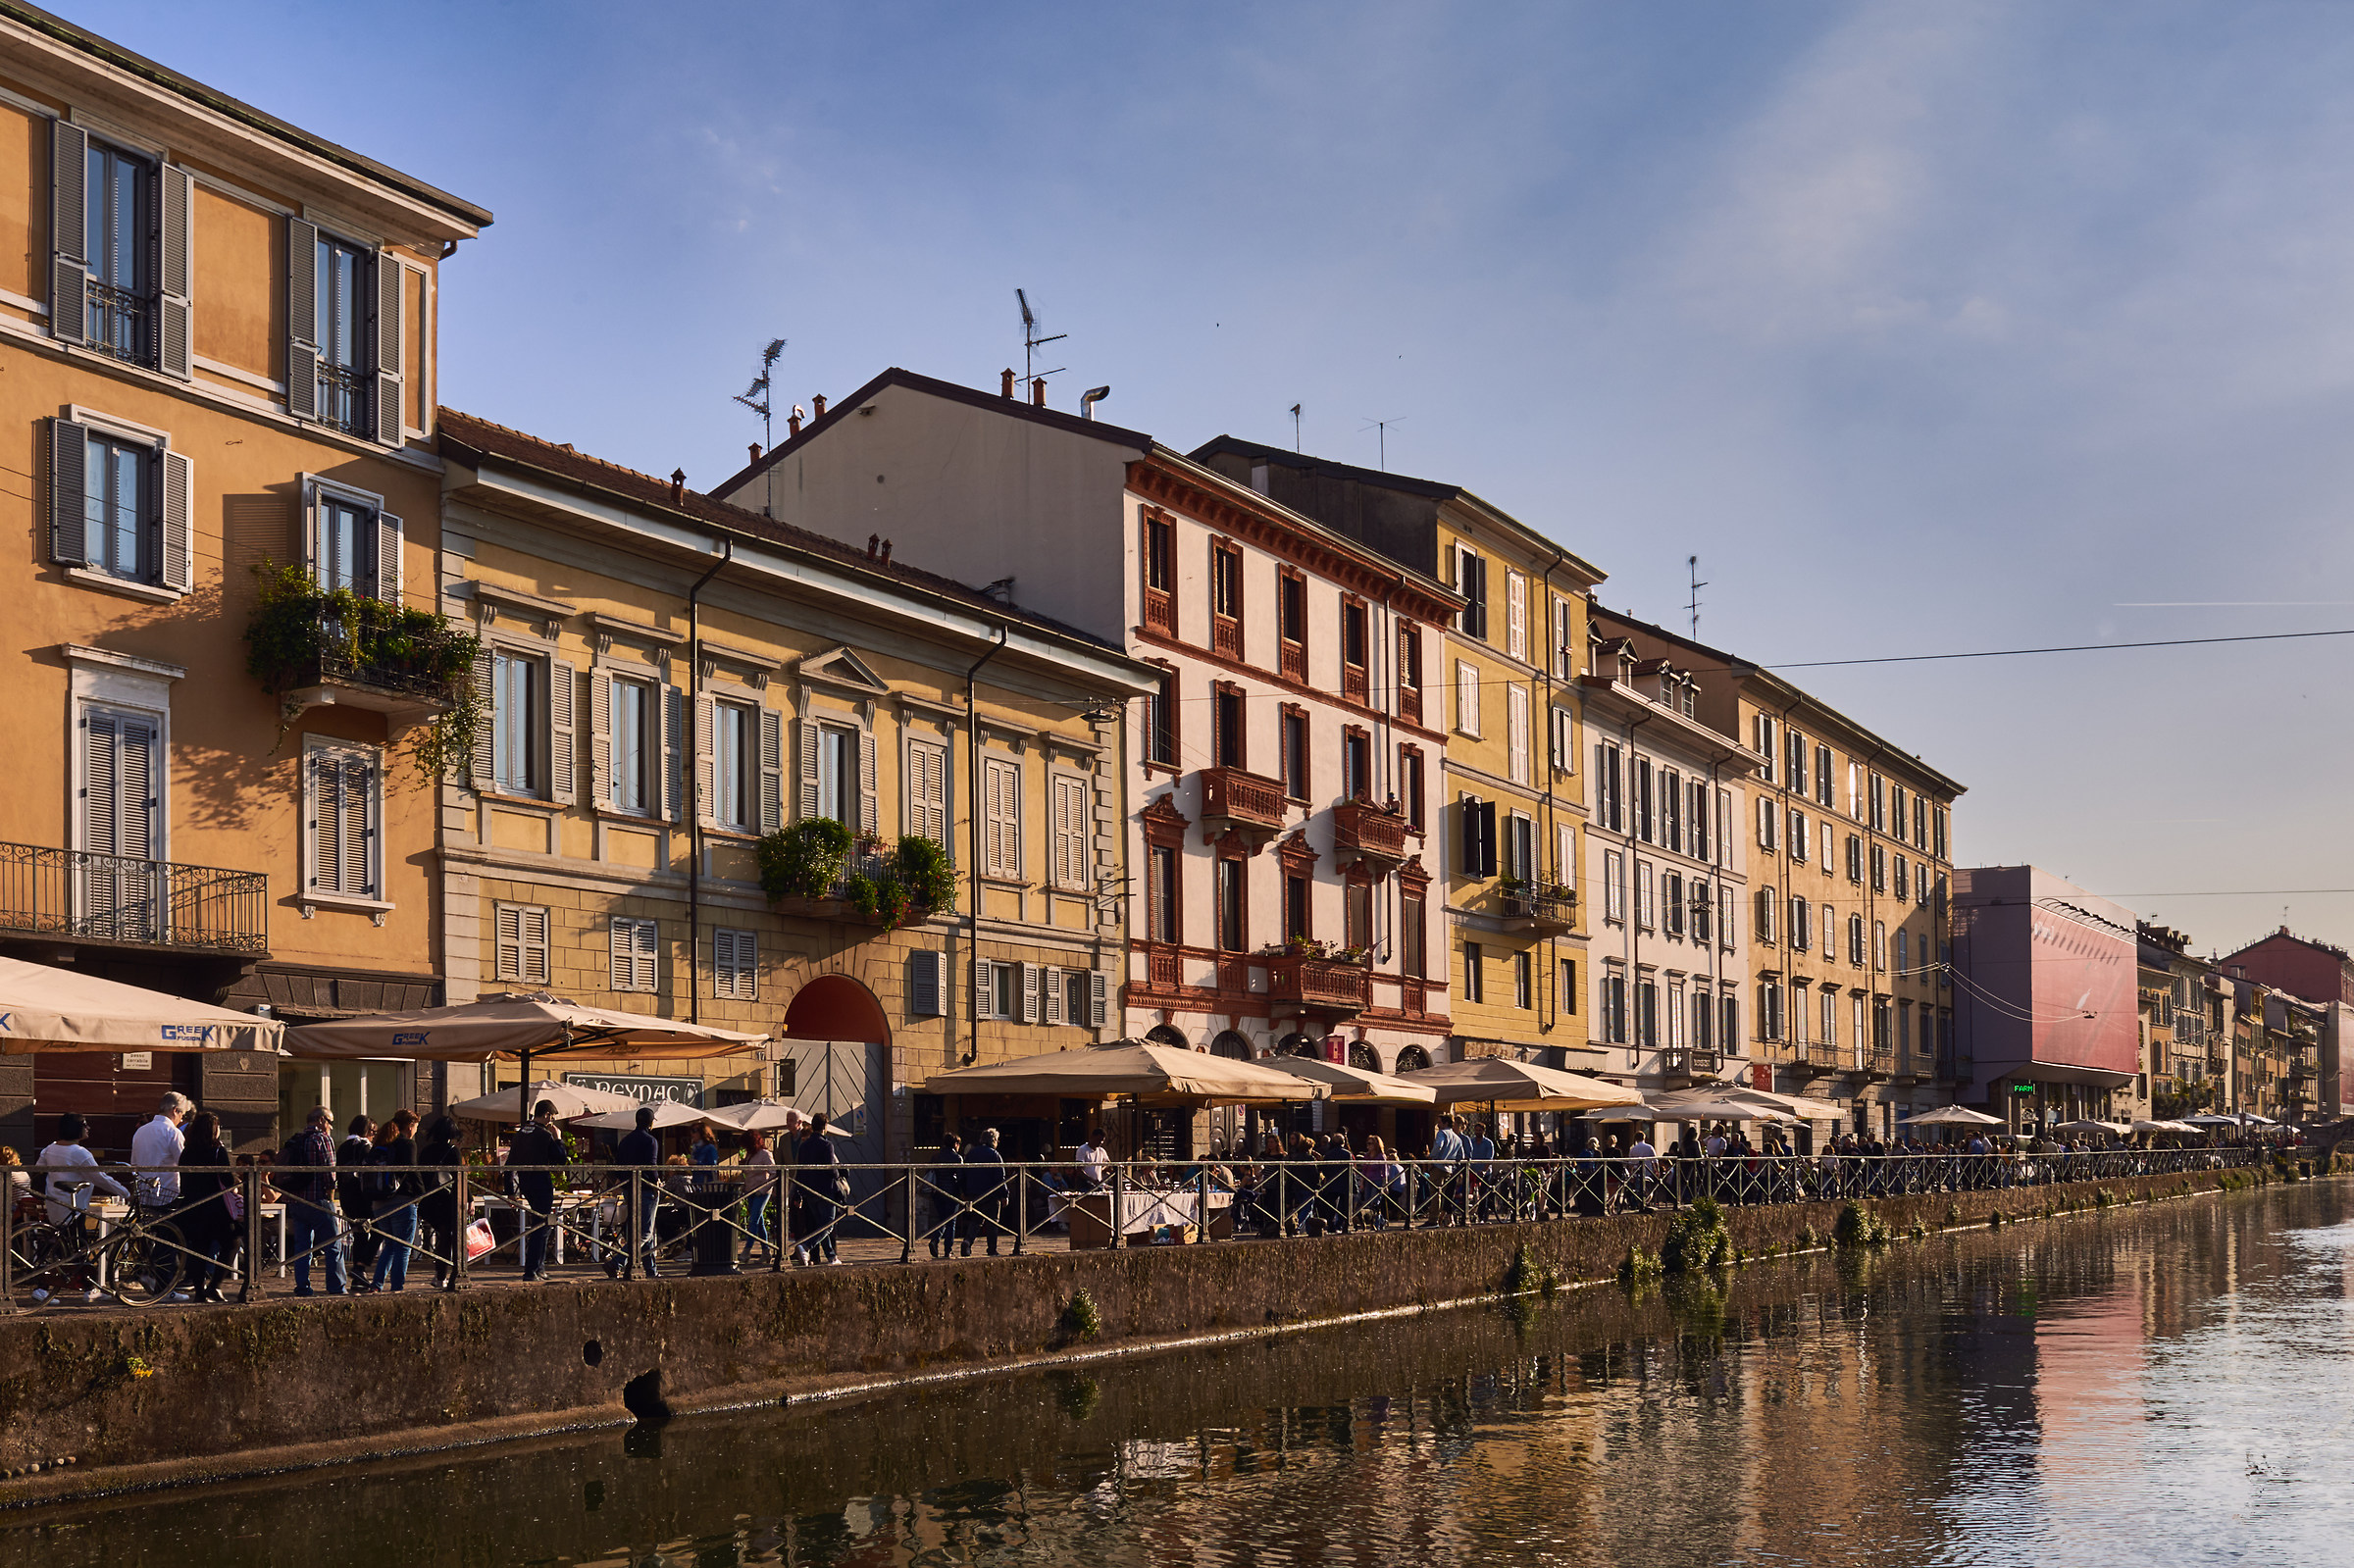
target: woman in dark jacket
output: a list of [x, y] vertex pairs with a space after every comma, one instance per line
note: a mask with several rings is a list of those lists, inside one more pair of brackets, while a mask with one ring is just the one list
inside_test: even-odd
[[373, 1216], [375, 1207], [367, 1169], [373, 1156], [376, 1125], [367, 1115], [354, 1115], [347, 1126], [347, 1135], [335, 1151], [334, 1192], [341, 1210], [343, 1228], [348, 1234], [344, 1244], [349, 1262], [348, 1274], [354, 1293], [369, 1289], [364, 1283], [376, 1256], [378, 1239], [365, 1225]]
[[418, 1205], [423, 1191], [421, 1177], [410, 1168], [418, 1163], [418, 1149], [414, 1135], [418, 1119], [409, 1109], [398, 1110], [380, 1136], [374, 1155], [375, 1163], [387, 1169], [373, 1178], [382, 1240], [371, 1282], [372, 1290], [403, 1291], [408, 1265], [419, 1223]]
[[813, 1119], [808, 1132], [795, 1150], [797, 1213], [794, 1235], [796, 1263], [839, 1263], [835, 1234], [843, 1176], [839, 1158], [827, 1134], [828, 1118], [822, 1113]]
[[[454, 1175], [434, 1176], [418, 1210], [425, 1235], [423, 1246], [437, 1259], [455, 1259], [461, 1239], [457, 1211]], [[462, 1159], [461, 1136], [457, 1122], [446, 1113], [438, 1113], [426, 1125], [417, 1164], [455, 1171]], [[435, 1261], [435, 1289], [454, 1289], [454, 1269], [450, 1263]]]
[[222, 1144], [218, 1116], [201, 1111], [188, 1120], [179, 1165], [181, 1207], [175, 1218], [191, 1250], [212, 1261], [208, 1264], [191, 1260], [189, 1290], [197, 1300], [218, 1303], [227, 1300], [219, 1286], [236, 1252], [239, 1227], [230, 1211], [228, 1194], [236, 1192], [238, 1185], [230, 1151]]

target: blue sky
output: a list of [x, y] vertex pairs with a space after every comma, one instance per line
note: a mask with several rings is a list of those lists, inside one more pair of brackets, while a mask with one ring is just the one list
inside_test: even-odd
[[[735, 404], [764, 339], [785, 335], [784, 393], [842, 395], [890, 363], [983, 386], [1019, 356], [1018, 284], [1056, 329], [1054, 404], [1109, 381], [1105, 416], [1186, 448], [1220, 432], [1287, 440], [1298, 401], [1308, 450], [1370, 466], [1386, 419], [1391, 468], [1465, 484], [1611, 571], [1604, 602], [1673, 623], [1690, 553], [1703, 559], [1703, 636], [1767, 662], [2354, 626], [2347, 505], [2354, 403], [2354, 8], [2268, 4], [960, 6], [470, 5], [230, 7], [179, 2], [74, 5], [71, 18], [258, 105], [493, 208], [499, 221], [445, 271], [444, 401], [700, 486], [735, 470], [758, 425]], [[2277, 924], [2354, 943], [2354, 896], [2153, 897], [2212, 889], [2354, 887], [2342, 817], [2354, 639], [1794, 672], [1812, 689], [1971, 786], [1956, 818], [1966, 861], [2035, 861], [2226, 949]]]

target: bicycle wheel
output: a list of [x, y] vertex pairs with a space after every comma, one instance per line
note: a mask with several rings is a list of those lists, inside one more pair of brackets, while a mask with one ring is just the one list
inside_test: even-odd
[[183, 1239], [175, 1226], [129, 1229], [107, 1249], [109, 1291], [125, 1306], [147, 1306], [169, 1299], [177, 1290], [184, 1267]]

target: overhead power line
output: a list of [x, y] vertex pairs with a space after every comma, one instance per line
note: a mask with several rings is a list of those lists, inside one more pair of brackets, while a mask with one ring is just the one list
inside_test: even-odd
[[1814, 661], [1768, 665], [1761, 668], [1785, 670], [1907, 662], [1924, 662], [2094, 651], [2103, 651], [2354, 635], [2354, 629], [2069, 645]]

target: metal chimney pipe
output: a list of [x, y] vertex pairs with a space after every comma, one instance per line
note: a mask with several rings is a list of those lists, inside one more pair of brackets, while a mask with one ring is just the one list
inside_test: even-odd
[[1111, 387], [1107, 384], [1087, 390], [1082, 396], [1080, 402], [1080, 417], [1084, 420], [1092, 420], [1094, 416], [1094, 406], [1110, 395]]

